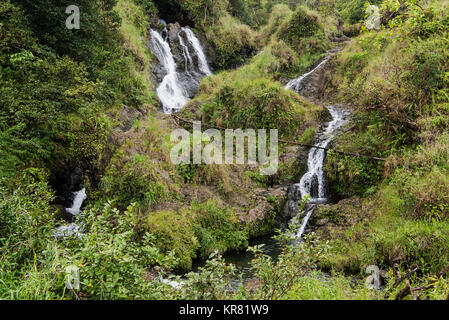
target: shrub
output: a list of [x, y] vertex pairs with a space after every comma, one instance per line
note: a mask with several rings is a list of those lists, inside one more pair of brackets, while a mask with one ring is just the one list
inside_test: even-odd
[[296, 53], [300, 55], [303, 53], [322, 53], [326, 51], [327, 47], [326, 38], [324, 34], [324, 28], [321, 23], [317, 14], [313, 13], [305, 7], [299, 6], [287, 21], [282, 24], [279, 29], [279, 39], [285, 41]]
[[189, 210], [181, 210], [177, 212], [173, 211], [163, 211], [151, 212], [146, 219], [146, 223], [145, 228], [155, 235], [156, 241], [162, 252], [166, 254], [172, 252], [178, 261], [176, 265], [177, 268], [183, 270], [189, 270], [192, 266], [192, 259], [196, 257], [196, 251], [200, 248], [200, 244], [194, 232], [194, 218]]
[[223, 253], [230, 250], [236, 250], [244, 248], [248, 245], [247, 240], [248, 236], [247, 232], [240, 223], [235, 213], [228, 208], [219, 206], [213, 201], [209, 201], [202, 204], [193, 204], [191, 209], [196, 212], [198, 224], [195, 229], [199, 240], [201, 244], [201, 257], [206, 258], [214, 252]]
[[243, 64], [247, 59], [251, 57], [256, 50], [256, 46], [253, 31], [247, 26], [242, 24], [230, 16], [226, 15], [220, 18], [220, 23], [210, 28], [206, 33], [206, 38], [213, 47], [215, 56], [214, 63], [217, 69], [226, 69], [235, 68]]
[[216, 125], [220, 127], [239, 128], [270, 129], [283, 128], [279, 136], [288, 137], [296, 136], [295, 134], [302, 123], [306, 109], [307, 103], [292, 92], [282, 88], [280, 84], [265, 79], [261, 79], [248, 82], [237, 87], [232, 84], [226, 84], [220, 88], [214, 100], [205, 103], [202, 108], [202, 112], [206, 121], [212, 125]]

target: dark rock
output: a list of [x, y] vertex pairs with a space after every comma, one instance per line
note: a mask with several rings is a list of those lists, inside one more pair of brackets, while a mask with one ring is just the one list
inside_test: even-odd
[[183, 25], [189, 25], [194, 27], [195, 25], [194, 21], [190, 18], [188, 13], [183, 11], [179, 4], [176, 1], [158, 0], [153, 1], [157, 8], [159, 13], [159, 17], [169, 23], [179, 22]]
[[69, 191], [73, 192], [78, 191], [81, 189], [82, 189], [82, 174], [83, 174], [82, 170], [78, 167], [76, 167], [72, 172], [70, 176], [70, 180]]

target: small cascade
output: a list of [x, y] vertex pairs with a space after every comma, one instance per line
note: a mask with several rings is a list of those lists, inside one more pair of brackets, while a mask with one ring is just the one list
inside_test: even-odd
[[327, 57], [312, 70], [309, 72], [299, 77], [288, 82], [286, 86], [285, 85], [285, 89], [289, 89], [299, 93], [303, 90], [307, 80], [308, 80], [310, 76], [316, 72], [324, 67], [330, 59], [331, 59], [332, 55], [330, 55]]
[[[187, 39], [189, 43], [193, 49], [195, 54], [198, 58], [198, 66], [199, 70], [203, 75], [208, 76], [212, 74], [212, 73], [209, 67], [206, 57], [204, 53], [201, 45], [198, 39], [192, 31], [188, 28], [181, 28], [181, 32], [179, 33], [184, 32], [186, 35]], [[192, 61], [192, 57], [191, 59], [188, 49], [186, 53], [189, 57], [190, 61]]]
[[160, 66], [164, 74], [163, 78], [156, 91], [159, 98], [162, 103], [164, 113], [170, 114], [181, 110], [185, 105], [198, 91], [201, 79], [212, 74], [202, 47], [198, 39], [193, 32], [193, 31], [186, 27], [177, 29], [174, 37], [173, 32], [169, 31], [165, 28], [161, 33], [155, 30], [150, 29], [150, 39], [152, 51], [159, 61]]
[[181, 280], [181, 282], [165, 279], [161, 277], [159, 279], [161, 283], [165, 284], [173, 288], [173, 289], [180, 290], [184, 285], [184, 284]]
[[62, 225], [53, 230], [52, 231], [52, 235], [57, 238], [67, 238], [73, 236], [78, 237], [78, 238], [82, 236], [83, 229], [84, 229], [82, 225], [79, 225], [75, 223], [71, 223], [66, 225]]
[[302, 239], [303, 234], [304, 234], [309, 221], [315, 209], [315, 206], [312, 206], [307, 212], [305, 218], [304, 218], [300, 227], [295, 237], [297, 239]]
[[66, 208], [66, 212], [76, 217], [79, 217], [81, 212], [81, 208], [84, 201], [87, 199], [85, 187], [81, 190], [73, 193], [74, 197], [73, 204], [71, 208]]
[[194, 63], [193, 65], [193, 60], [189, 52], [188, 46], [186, 45], [182, 36], [181, 37], [181, 33], [178, 33], [178, 39], [180, 44], [182, 48], [182, 51], [185, 62], [185, 73], [188, 74], [192, 74], [192, 72], [196, 72], [193, 69]]
[[[323, 170], [326, 154], [326, 150], [317, 148], [311, 148], [308, 158], [308, 171], [304, 174], [299, 183], [289, 188], [288, 195], [288, 200], [285, 209], [288, 216], [301, 216], [306, 215], [302, 226], [296, 236], [299, 239], [304, 232], [308, 221], [313, 212], [316, 204], [324, 203], [328, 202], [324, 168]], [[337, 130], [344, 126], [348, 121], [350, 114], [347, 110], [337, 108], [333, 106], [327, 107], [332, 116], [333, 120], [327, 124], [326, 128], [317, 136], [315, 146], [322, 148], [327, 148], [336, 134]], [[304, 212], [300, 213], [298, 206], [299, 201], [303, 200], [306, 196], [310, 196], [311, 198]]]
[[[305, 217], [296, 235], [296, 239], [300, 239], [304, 233], [310, 218], [317, 204], [328, 202], [324, 168], [323, 170], [326, 154], [326, 150], [321, 148], [327, 148], [338, 130], [347, 123], [350, 115], [349, 111], [332, 106], [327, 107], [333, 119], [328, 123], [323, 131], [317, 135], [315, 145], [320, 148], [311, 148], [309, 153], [307, 162], [308, 170], [301, 179], [299, 183], [294, 185], [289, 188], [287, 197], [288, 197], [287, 203], [285, 209], [285, 215], [289, 217], [294, 217], [293, 222], [297, 222], [300, 217], [305, 216]], [[298, 93], [302, 93], [308, 84], [310, 78], [316, 73], [323, 71], [326, 65], [332, 57], [334, 53], [331, 53], [311, 71], [289, 82], [284, 88], [293, 90]], [[311, 197], [304, 212], [299, 212], [298, 203], [307, 197]]]
[[[62, 225], [58, 227], [52, 231], [53, 236], [60, 238], [64, 238], [73, 236], [80, 237], [85, 227], [81, 224], [77, 224], [76, 222], [73, 222], [69, 224]], [[85, 188], [73, 193], [73, 199], [74, 197], [73, 203], [71, 207], [64, 210], [75, 219], [80, 218], [82, 213], [81, 208], [84, 202], [87, 198]]]

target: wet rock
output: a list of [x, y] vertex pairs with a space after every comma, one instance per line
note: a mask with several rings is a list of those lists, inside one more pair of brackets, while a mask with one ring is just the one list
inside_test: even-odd
[[72, 172], [70, 176], [70, 181], [69, 190], [70, 192], [74, 192], [80, 190], [82, 187], [82, 175], [83, 173], [81, 169], [82, 168], [76, 167]]
[[294, 200], [287, 200], [286, 205], [284, 209], [284, 217], [283, 215], [284, 220], [289, 220], [295, 217], [299, 212], [298, 201]]
[[319, 192], [318, 190], [319, 186], [318, 177], [315, 175], [314, 174], [310, 181], [311, 186], [310, 189], [310, 196], [313, 198], [318, 198], [319, 196]]
[[168, 26], [168, 36], [171, 44], [173, 43], [171, 42], [177, 43], [178, 41], [177, 36], [181, 29], [181, 25], [180, 24], [176, 22], [177, 23], [170, 23]]
[[296, 217], [299, 212], [299, 202], [302, 199], [300, 189], [298, 185], [293, 185], [289, 187], [288, 186], [287, 195], [287, 201], [283, 213], [284, 211], [284, 216], [282, 217], [286, 220], [289, 220], [295, 217]]

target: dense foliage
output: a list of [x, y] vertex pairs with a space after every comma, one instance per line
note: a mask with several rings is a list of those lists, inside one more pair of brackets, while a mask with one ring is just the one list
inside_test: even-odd
[[[364, 0], [113, 0], [77, 1], [81, 11], [81, 30], [68, 30], [65, 25], [67, 1], [32, 0], [8, 0], [0, 2], [0, 299], [376, 299], [402, 297], [441, 299], [449, 294], [445, 269], [449, 260], [449, 85], [449, 6], [447, 1], [391, 0], [370, 2], [380, 6], [381, 29], [368, 31], [363, 24], [366, 4]], [[326, 162], [327, 179], [339, 204], [318, 206], [314, 223], [316, 235], [311, 234], [304, 243], [292, 245], [287, 231], [277, 237], [284, 249], [276, 261], [264, 254], [261, 246], [248, 249], [255, 255], [251, 265], [253, 280], [244, 284], [240, 270], [226, 263], [220, 255], [232, 250], [245, 250], [252, 237], [272, 232], [285, 202], [284, 196], [261, 196], [274, 184], [285, 186], [302, 174], [305, 168], [295, 149], [293, 156], [281, 163], [277, 177], [260, 177], [255, 167], [190, 165], [172, 165], [170, 161], [170, 131], [180, 126], [156, 111], [160, 107], [155, 94], [156, 79], [152, 74], [157, 62], [147, 47], [148, 27], [161, 19], [190, 25], [206, 45], [216, 73], [202, 81], [199, 93], [179, 115], [221, 128], [280, 128], [280, 137], [299, 143], [310, 143], [326, 116], [323, 108], [282, 87], [287, 80], [305, 73], [331, 50], [344, 45], [335, 56], [325, 97], [333, 103], [343, 103], [351, 108], [351, 122], [332, 144], [338, 150], [364, 157], [355, 157], [329, 151]], [[81, 168], [89, 197], [82, 216], [83, 236], [57, 239], [52, 232], [62, 221], [61, 185], [76, 166]], [[367, 264], [380, 266], [385, 284], [383, 291], [368, 290], [363, 283]], [[70, 290], [65, 287], [66, 267], [77, 266], [82, 274], [80, 290]], [[184, 284], [176, 289], [164, 282], [171, 272], [191, 271], [194, 262], [209, 259], [202, 269], [171, 279]], [[408, 274], [408, 286], [418, 287], [417, 293], [404, 291], [406, 284], [397, 280]], [[265, 214], [249, 217], [250, 210], [262, 206]], [[281, 156], [288, 158], [288, 146], [281, 145]], [[373, 161], [374, 156], [386, 161]]]

